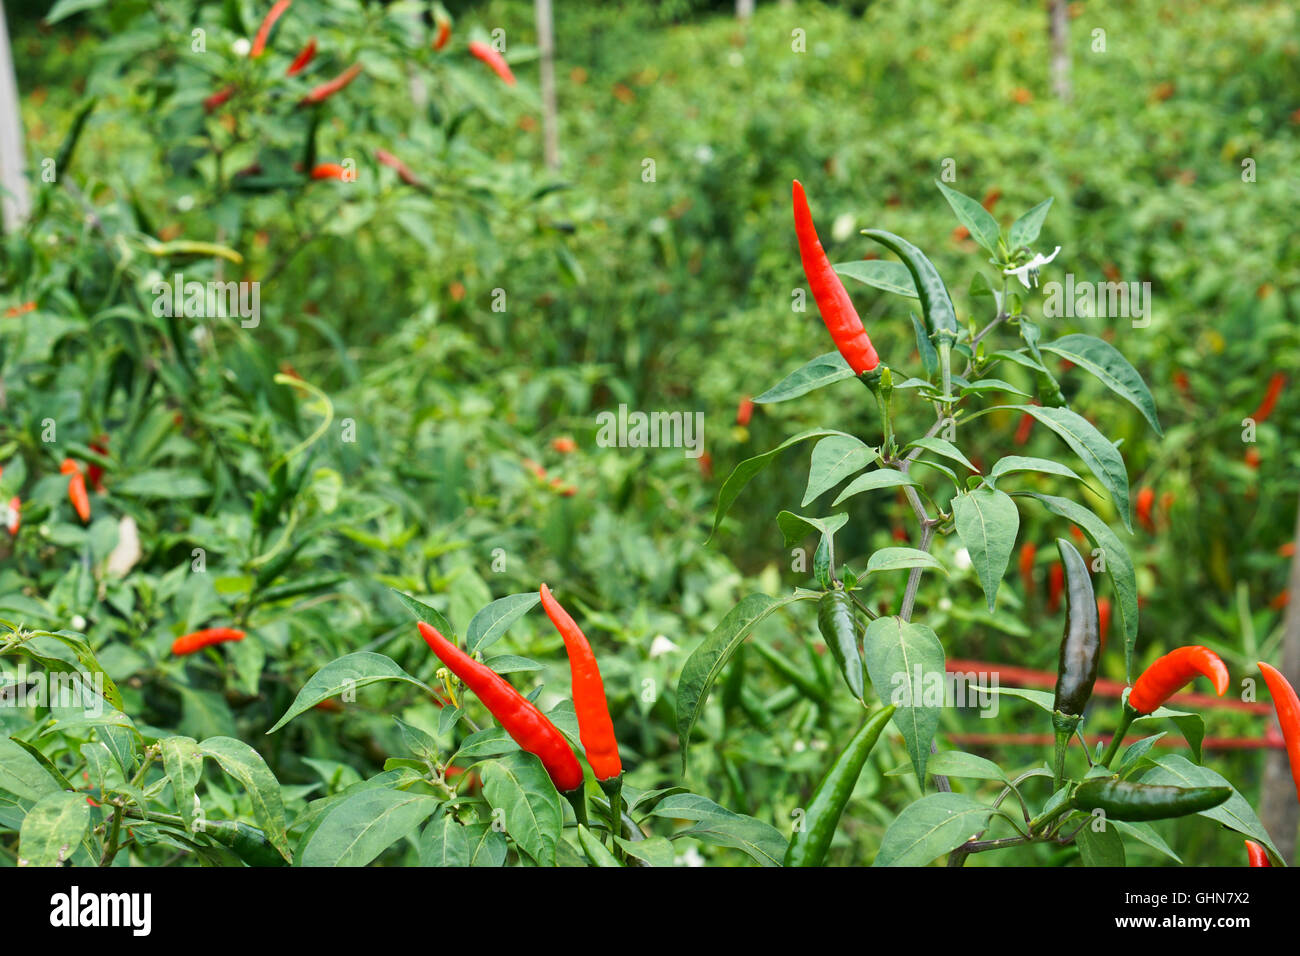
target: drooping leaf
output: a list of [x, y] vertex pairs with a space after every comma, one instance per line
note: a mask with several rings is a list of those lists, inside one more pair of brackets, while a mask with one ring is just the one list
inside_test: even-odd
[[957, 495], [952, 502], [956, 529], [969, 554], [984, 591], [989, 610], [993, 611], [998, 590], [1014, 547], [1019, 525], [1019, 513], [1014, 501], [1004, 492], [983, 485], [970, 492]]

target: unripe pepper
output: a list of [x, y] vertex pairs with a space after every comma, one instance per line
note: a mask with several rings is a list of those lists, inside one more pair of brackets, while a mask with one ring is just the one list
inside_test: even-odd
[[1128, 698], [1128, 705], [1138, 714], [1149, 714], [1157, 709], [1176, 692], [1200, 674], [1211, 680], [1218, 695], [1222, 696], [1228, 688], [1229, 678], [1227, 668], [1217, 654], [1202, 646], [1183, 646], [1172, 651], [1153, 662], [1135, 681]]
[[178, 637], [172, 644], [171, 650], [174, 655], [181, 656], [194, 653], [206, 647], [225, 642], [242, 641], [245, 637], [245, 632], [237, 629], [224, 627], [204, 629]]
[[290, 6], [293, 0], [277, 0], [259, 28], [251, 48], [249, 55], [251, 59], [259, 58], [264, 52], [272, 29], [277, 21]]
[[837, 348], [855, 374], [860, 375], [874, 371], [879, 365], [879, 358], [842, 282], [834, 271], [817, 234], [802, 185], [797, 179], [793, 183], [794, 219], [802, 266], [818, 309]]
[[1300, 702], [1294, 689], [1286, 678], [1276, 669], [1264, 662], [1258, 662], [1270, 692], [1283, 734], [1293, 778], [1300, 799]]
[[870, 716], [836, 759], [818, 785], [805, 809], [803, 827], [794, 833], [784, 858], [784, 866], [813, 867], [822, 865], [844, 810], [850, 800], [858, 779], [870, 753], [896, 709], [890, 705]]
[[1245, 844], [1248, 856], [1248, 862], [1250, 867], [1271, 867], [1272, 865], [1268, 857], [1267, 852], [1261, 844], [1251, 840], [1246, 840]]
[[1056, 733], [1055, 770], [1055, 784], [1058, 789], [1063, 781], [1065, 757], [1069, 741], [1091, 696], [1096, 679], [1100, 654], [1100, 634], [1097, 607], [1087, 564], [1074, 546], [1064, 539], [1057, 539], [1057, 545], [1068, 583], [1067, 617], [1059, 653], [1058, 678], [1056, 683], [1053, 707], [1053, 722]]
[[1225, 786], [1184, 788], [1162, 785], [1148, 785], [1110, 778], [1094, 778], [1081, 783], [1072, 796], [1072, 806], [1086, 812], [1101, 808], [1109, 819], [1121, 821], [1147, 821], [1171, 818], [1200, 812], [1220, 805], [1232, 795], [1233, 789]]
[[540, 591], [543, 608], [563, 639], [570, 662], [574, 705], [579, 727], [579, 734], [588, 760], [599, 783], [619, 776], [622, 772], [621, 760], [600, 672], [589, 642], [574, 620], [553, 596], [546, 585], [542, 583]]
[[845, 591], [837, 588], [824, 593], [819, 602], [818, 621], [820, 631], [828, 647], [831, 651], [852, 693], [859, 699], [863, 698], [865, 691], [862, 663], [858, 643], [858, 624], [851, 599]]
[[474, 660], [442, 636], [435, 628], [422, 621], [417, 624], [421, 635], [440, 659], [483, 703], [522, 749], [538, 757], [557, 788], [566, 793], [578, 790], [583, 784], [583, 773], [577, 760], [564, 737], [554, 724], [505, 680], [485, 665]]
[[468, 44], [468, 49], [471, 55], [488, 65], [507, 85], [512, 86], [516, 85], [516, 80], [509, 66], [501, 54], [490, 45], [479, 41], [474, 41]]
[[337, 77], [314, 88], [301, 100], [301, 105], [316, 105], [323, 102], [331, 96], [346, 87], [361, 73], [363, 68], [361, 64], [357, 63], [350, 67]]
[[294, 76], [301, 72], [313, 60], [317, 50], [317, 42], [315, 37], [312, 37], [292, 62], [286, 71], [286, 76]]

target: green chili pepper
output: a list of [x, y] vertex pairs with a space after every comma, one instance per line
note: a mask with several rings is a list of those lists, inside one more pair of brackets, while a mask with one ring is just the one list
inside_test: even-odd
[[1199, 787], [1185, 788], [1163, 785], [1146, 785], [1109, 778], [1094, 778], [1083, 783], [1074, 791], [1071, 805], [1086, 812], [1101, 808], [1110, 819], [1125, 821], [1146, 821], [1170, 818], [1208, 810], [1225, 802], [1234, 793], [1230, 787]]
[[1055, 689], [1053, 721], [1056, 734], [1055, 770], [1054, 777], [1057, 788], [1063, 781], [1066, 750], [1092, 692], [1096, 680], [1100, 653], [1100, 632], [1097, 606], [1087, 564], [1075, 547], [1064, 539], [1058, 539], [1057, 544], [1066, 580], [1067, 616], [1059, 654], [1058, 677]]
[[819, 680], [804, 673], [791, 661], [778, 651], [757, 639], [749, 641], [754, 649], [784, 678], [806, 697], [818, 703], [823, 703], [827, 700], [828, 694], [826, 689]]
[[867, 229], [862, 233], [897, 254], [911, 274], [919, 296], [923, 313], [931, 334], [938, 342], [951, 344], [957, 337], [957, 324], [955, 312], [948, 292], [936, 269], [927, 257], [914, 245], [898, 236], [883, 230]]
[[852, 794], [859, 776], [874, 745], [896, 709], [890, 705], [870, 716], [831, 766], [814, 792], [806, 810], [802, 828], [794, 833], [784, 858], [785, 866], [811, 867], [821, 865], [837, 828], [839, 820]]
[[826, 592], [819, 602], [818, 619], [820, 632], [836, 660], [849, 687], [855, 697], [862, 699], [865, 693], [862, 664], [858, 642], [858, 624], [850, 597], [845, 591], [836, 589]]
[[248, 866], [265, 867], [288, 866], [287, 862], [264, 835], [263, 831], [242, 822], [220, 821], [203, 821], [201, 832], [232, 851]]

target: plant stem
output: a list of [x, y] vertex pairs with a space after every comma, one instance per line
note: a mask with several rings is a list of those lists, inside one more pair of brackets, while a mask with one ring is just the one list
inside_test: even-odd
[[1122, 743], [1123, 739], [1129, 727], [1137, 716], [1137, 712], [1125, 703], [1122, 713], [1120, 723], [1106, 750], [1100, 759], [1100, 763], [1108, 770]]

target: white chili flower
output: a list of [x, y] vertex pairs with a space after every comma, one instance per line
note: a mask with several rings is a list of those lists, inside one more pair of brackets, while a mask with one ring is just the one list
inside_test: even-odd
[[954, 557], [954, 562], [959, 569], [965, 570], [970, 568], [972, 564], [970, 553], [967, 548], [963, 547], [956, 550]]
[[240, 37], [233, 41], [231, 47], [232, 51], [236, 56], [245, 57], [249, 55], [251, 48], [251, 44], [246, 38]]
[[1051, 262], [1061, 250], [1058, 245], [1051, 254], [1045, 257], [1041, 254], [1037, 254], [1028, 262], [1016, 268], [1004, 270], [1004, 275], [1013, 275], [1020, 279], [1025, 288], [1030, 288], [1030, 278], [1032, 277], [1034, 287], [1038, 286], [1038, 273], [1039, 267]]
[[663, 635], [657, 635], [653, 640], [649, 651], [649, 655], [652, 659], [678, 650], [679, 646]]

